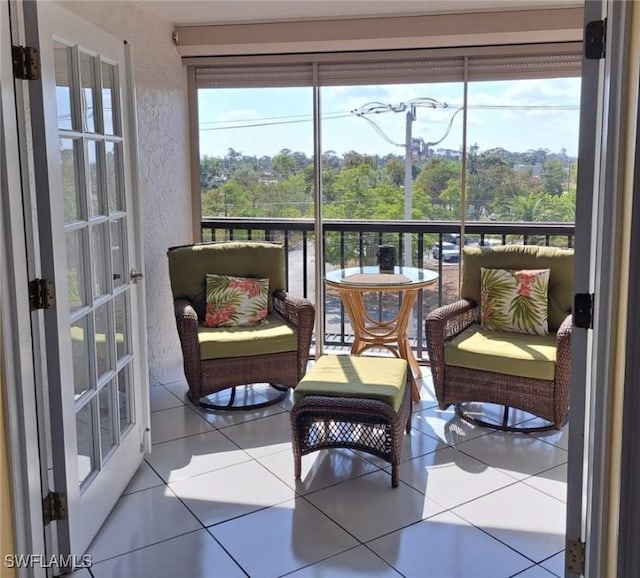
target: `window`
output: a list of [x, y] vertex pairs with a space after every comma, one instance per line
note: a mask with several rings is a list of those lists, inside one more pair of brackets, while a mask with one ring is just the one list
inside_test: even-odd
[[286, 218], [313, 217], [313, 91], [307, 87], [284, 87], [277, 88], [200, 89], [198, 93], [200, 160], [200, 183], [202, 199], [202, 215], [206, 217], [231, 216], [235, 217]]
[[[475, 50], [409, 51], [280, 57], [217, 58], [193, 69], [198, 96], [200, 176], [203, 217], [313, 217], [314, 191], [314, 142], [319, 143], [323, 214], [325, 218], [461, 221], [572, 221], [575, 197], [580, 81], [580, 46], [572, 43]], [[319, 92], [319, 119], [314, 119], [314, 84]]]
[[[198, 95], [200, 175], [204, 239], [268, 238], [288, 243], [290, 289], [314, 299], [314, 286], [324, 270], [355, 265], [374, 265], [379, 244], [394, 244], [399, 264], [433, 268], [440, 273], [439, 291], [427, 291], [410, 328], [420, 356], [423, 312], [457, 297], [460, 247], [463, 242], [485, 244], [539, 242], [522, 234], [465, 231], [465, 223], [494, 223], [498, 221], [574, 221], [580, 87], [581, 45], [574, 43], [396, 52], [215, 58], [197, 61], [191, 72]], [[339, 335], [343, 346], [350, 328], [338, 301], [328, 293], [324, 305], [326, 335]], [[374, 300], [367, 304], [371, 314], [385, 318], [393, 308]], [[321, 220], [323, 259], [315, 259], [313, 238]], [[557, 244], [569, 243], [567, 234]], [[541, 241], [556, 243], [543, 235]]]

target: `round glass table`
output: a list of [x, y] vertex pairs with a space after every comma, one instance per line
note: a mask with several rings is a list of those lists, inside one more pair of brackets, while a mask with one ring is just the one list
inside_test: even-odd
[[[344, 305], [354, 331], [354, 341], [350, 353], [357, 356], [369, 348], [381, 347], [391, 351], [395, 356], [405, 359], [408, 363], [412, 388], [412, 398], [415, 402], [420, 399], [419, 392], [415, 379], [422, 376], [422, 372], [410, 346], [407, 329], [411, 316], [412, 309], [416, 301], [420, 290], [437, 282], [438, 274], [431, 270], [412, 267], [396, 266], [393, 272], [382, 273], [377, 266], [338, 269], [327, 273], [325, 279], [327, 286], [338, 293]], [[367, 311], [365, 301], [365, 294], [372, 292], [380, 293], [391, 292], [400, 293], [400, 302], [397, 313], [392, 319], [380, 320], [372, 318]]]

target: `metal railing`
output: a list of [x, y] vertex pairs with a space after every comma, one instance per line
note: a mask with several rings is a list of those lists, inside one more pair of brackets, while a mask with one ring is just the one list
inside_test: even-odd
[[[412, 344], [419, 359], [424, 357], [424, 319], [431, 309], [458, 299], [460, 222], [365, 220], [324, 220], [323, 225], [324, 246], [323, 271], [350, 266], [376, 265], [376, 248], [383, 243], [395, 245], [398, 264], [407, 262], [404, 255], [405, 238], [408, 234], [412, 241], [411, 265], [431, 269], [439, 273], [438, 284], [422, 291], [414, 310], [410, 332]], [[282, 242], [285, 248], [288, 291], [315, 300], [314, 274], [315, 261], [314, 224], [313, 219], [269, 219], [219, 217], [201, 219], [203, 241], [248, 240], [264, 240]], [[491, 222], [465, 222], [465, 244], [493, 245], [498, 244], [549, 245], [560, 247], [573, 247], [575, 225], [571, 223]], [[353, 335], [340, 299], [322, 287], [325, 315], [324, 346], [342, 348], [351, 346]], [[398, 307], [399, 296], [392, 294], [370, 294], [366, 301], [368, 314], [380, 317]]]

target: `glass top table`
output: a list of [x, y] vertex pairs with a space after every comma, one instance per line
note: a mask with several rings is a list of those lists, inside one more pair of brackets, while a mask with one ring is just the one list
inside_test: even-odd
[[[351, 351], [351, 355], [358, 355], [373, 347], [381, 347], [390, 351], [397, 357], [404, 358], [408, 362], [413, 401], [418, 401], [420, 397], [415, 378], [422, 377], [422, 372], [410, 345], [407, 330], [412, 310], [420, 290], [437, 282], [439, 274], [430, 270], [412, 267], [396, 266], [393, 272], [381, 272], [378, 266], [368, 266], [339, 269], [327, 273], [325, 279], [328, 288], [334, 289], [339, 295], [344, 305], [354, 331], [354, 341]], [[364, 294], [371, 292], [400, 292], [401, 298], [397, 313], [394, 318], [386, 321], [374, 319], [367, 313]]]
[[409, 288], [422, 288], [436, 282], [439, 274], [430, 270], [413, 267], [395, 266], [393, 272], [381, 272], [378, 266], [366, 266], [364, 267], [353, 267], [335, 270], [326, 274], [326, 281], [328, 285], [335, 287], [342, 285], [353, 287], [357, 286], [367, 290], [388, 290], [395, 291]]

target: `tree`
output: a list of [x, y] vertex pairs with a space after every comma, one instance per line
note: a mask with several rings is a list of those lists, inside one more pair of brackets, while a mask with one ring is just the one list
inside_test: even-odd
[[359, 153], [355, 151], [349, 151], [343, 155], [343, 168], [355, 168], [363, 165], [367, 165], [375, 169], [377, 165], [375, 156], [373, 156]]
[[232, 180], [225, 183], [220, 187], [218, 201], [222, 203], [225, 216], [231, 216], [246, 217], [255, 216], [252, 195], [248, 189], [238, 182]]
[[564, 193], [560, 195], [552, 195], [543, 191], [533, 193], [521, 195], [513, 199], [508, 205], [504, 205], [502, 211], [498, 215], [501, 220], [533, 222], [570, 222], [575, 220], [575, 193]]
[[226, 155], [223, 160], [223, 166], [224, 170], [227, 174], [231, 172], [235, 167], [236, 163], [242, 158], [242, 153], [236, 151], [232, 148], [229, 148]]
[[404, 163], [399, 157], [391, 157], [384, 163], [384, 170], [390, 183], [396, 186], [404, 186], [405, 170]]
[[286, 148], [273, 158], [272, 163], [273, 170], [276, 176], [280, 178], [285, 179], [289, 177], [296, 172], [296, 161], [291, 155], [285, 152]]
[[200, 161], [200, 187], [203, 191], [212, 188], [222, 180], [223, 176], [223, 163], [221, 159], [204, 155]]
[[[576, 162], [564, 153], [552, 154], [543, 149], [515, 153], [498, 148], [483, 152], [475, 145], [470, 148], [467, 165], [466, 218], [470, 220], [495, 219], [537, 221], [570, 221], [575, 218]], [[300, 152], [284, 149], [274, 156], [247, 156], [230, 148], [224, 158], [204, 156], [201, 160], [200, 175], [203, 214], [209, 216], [221, 215], [263, 217], [309, 217], [313, 215], [315, 177], [313, 159]], [[326, 151], [321, 155], [324, 213], [327, 218], [380, 219], [402, 219], [404, 215], [404, 157], [392, 153], [372, 156], [350, 151], [340, 157], [333, 151]], [[413, 164], [412, 171], [416, 176], [413, 186], [412, 217], [418, 219], [456, 220], [460, 218], [461, 190], [461, 164], [458, 151], [443, 149], [426, 161]], [[64, 190], [68, 196], [75, 192]]]
[[558, 160], [553, 159], [551, 160], [547, 160], [542, 166], [540, 176], [543, 188], [546, 192], [552, 195], [559, 195], [564, 191], [565, 173], [562, 163]]
[[202, 192], [201, 199], [201, 204], [202, 216], [205, 217], [228, 216], [227, 213], [228, 208], [225, 205], [224, 191], [220, 188], [207, 190]]
[[373, 202], [368, 192], [377, 185], [376, 171], [368, 164], [363, 164], [358, 166], [344, 169], [337, 174], [333, 186], [333, 201], [326, 206], [325, 215], [330, 218], [374, 218], [375, 214], [372, 208]]
[[413, 187], [414, 193], [422, 193], [428, 196], [434, 204], [440, 202], [440, 196], [446, 189], [450, 179], [460, 179], [461, 171], [461, 164], [457, 161], [435, 158], [431, 158], [428, 162], [424, 164], [416, 179]]
[[264, 200], [264, 204], [260, 206], [262, 216], [271, 217], [280, 217], [297, 218], [312, 215], [313, 199], [305, 193], [305, 177], [304, 173], [300, 172], [292, 175], [287, 179], [269, 187], [268, 186], [267, 196]]
[[459, 179], [450, 179], [448, 182], [446, 187], [440, 195], [440, 200], [442, 201], [442, 205], [438, 207], [434, 207], [434, 211], [438, 218], [445, 220], [456, 220], [460, 218], [461, 210], [461, 183]]
[[467, 196], [468, 218], [475, 220], [480, 220], [493, 217], [500, 212], [502, 207], [516, 197], [528, 193], [538, 191], [539, 187], [529, 171], [514, 170], [511, 165], [494, 153], [484, 152], [477, 155], [477, 150], [473, 150], [469, 157], [469, 175], [467, 181]]

